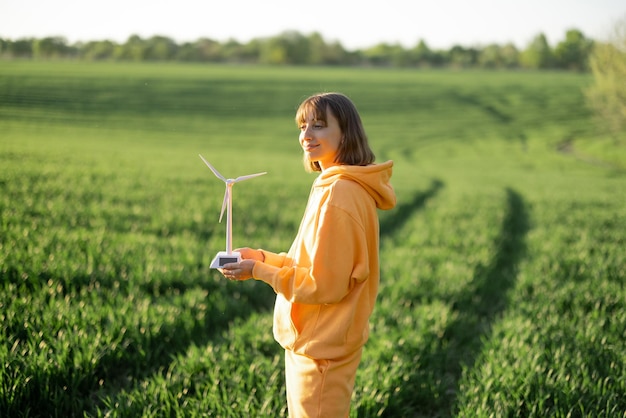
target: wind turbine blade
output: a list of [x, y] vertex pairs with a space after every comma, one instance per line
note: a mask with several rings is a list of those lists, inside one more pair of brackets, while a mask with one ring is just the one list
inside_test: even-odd
[[199, 154], [200, 157], [203, 161], [211, 170], [214, 174], [214, 175], [223, 181], [226, 182], [226, 179], [209, 163], [203, 156]]
[[220, 224], [224, 213], [224, 211], [225, 209], [229, 199], [230, 199], [229, 193], [229, 189], [228, 185], [225, 189], [225, 192], [222, 206], [219, 220]]
[[249, 175], [241, 176], [237, 177], [234, 181], [235, 182], [243, 181], [249, 179], [263, 175], [267, 174], [267, 172], [261, 172], [263, 173], [258, 173]]

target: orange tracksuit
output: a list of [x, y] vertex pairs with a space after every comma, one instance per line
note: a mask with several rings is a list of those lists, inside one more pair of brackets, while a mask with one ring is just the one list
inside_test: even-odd
[[397, 201], [389, 180], [392, 172], [393, 161], [365, 166], [340, 165], [326, 169], [315, 180], [298, 234], [288, 253], [277, 254], [262, 249], [266, 261], [254, 263], [253, 277], [271, 285], [277, 294], [274, 315], [274, 337], [286, 351], [287, 398], [290, 417], [336, 417], [348, 415], [353, 385], [363, 346], [369, 336], [369, 318], [373, 310], [379, 284], [379, 227], [377, 209], [392, 209]]

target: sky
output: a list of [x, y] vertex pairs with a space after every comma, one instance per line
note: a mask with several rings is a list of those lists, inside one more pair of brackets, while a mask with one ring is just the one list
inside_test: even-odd
[[546, 35], [549, 43], [554, 45], [564, 39], [566, 31], [574, 28], [582, 31], [586, 37], [598, 40], [606, 39], [617, 20], [626, 17], [626, 0], [404, 0], [322, 0], [304, 1], [268, 0], [67, 0], [0, 0], [0, 38], [11, 39], [63, 36], [70, 42], [108, 39], [122, 44], [133, 34], [146, 38], [156, 35], [168, 36], [179, 43], [196, 40], [203, 37], [223, 42], [232, 39], [245, 43], [252, 39], [273, 36], [287, 30], [294, 30], [306, 35], [319, 32], [326, 42], [338, 41], [348, 50], [367, 48], [383, 42], [411, 47], [423, 39], [433, 49], [446, 49], [455, 45], [472, 46], [513, 43], [519, 48], [525, 47], [539, 33]]

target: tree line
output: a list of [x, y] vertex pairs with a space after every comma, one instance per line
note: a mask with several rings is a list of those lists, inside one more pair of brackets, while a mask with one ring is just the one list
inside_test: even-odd
[[405, 48], [399, 44], [381, 43], [368, 48], [350, 51], [345, 49], [339, 41], [328, 42], [317, 32], [306, 35], [296, 31], [286, 31], [272, 37], [253, 39], [245, 44], [233, 39], [221, 42], [208, 38], [201, 38], [195, 41], [179, 43], [168, 37], [156, 35], [149, 38], [132, 35], [123, 44], [107, 40], [99, 40], [69, 44], [64, 37], [26, 38], [14, 40], [0, 38], [0, 59], [70, 59], [94, 61], [166, 61], [263, 64], [268, 65], [301, 65], [368, 66], [405, 68], [426, 68], [557, 69], [589, 71], [588, 59], [595, 42], [576, 29], [566, 31], [564, 39], [552, 47], [543, 33], [539, 33], [521, 50], [512, 43], [470, 47], [455, 45], [448, 49], [431, 49], [424, 40], [419, 40], [413, 47]]

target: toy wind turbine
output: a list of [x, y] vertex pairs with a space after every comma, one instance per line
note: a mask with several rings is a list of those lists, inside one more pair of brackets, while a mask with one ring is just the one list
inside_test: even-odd
[[215, 176], [222, 180], [226, 185], [224, 198], [219, 219], [220, 224], [226, 207], [227, 209], [226, 245], [226, 251], [220, 251], [211, 262], [210, 268], [219, 268], [229, 263], [240, 262], [241, 260], [241, 256], [239, 252], [232, 252], [232, 188], [235, 183], [256, 177], [266, 174], [266, 172], [242, 176], [240, 176], [234, 179], [227, 179], [220, 174], [202, 155], [199, 155], [203, 162], [208, 166]]

